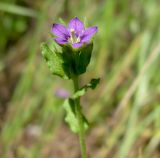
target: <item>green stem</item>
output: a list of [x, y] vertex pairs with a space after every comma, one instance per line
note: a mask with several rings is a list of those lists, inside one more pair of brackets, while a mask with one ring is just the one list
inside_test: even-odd
[[[76, 112], [79, 124], [79, 131], [78, 135], [79, 133], [79, 138], [81, 150], [82, 158], [87, 158], [86, 146], [85, 141], [85, 131], [83, 123], [83, 119], [81, 111], [80, 101], [80, 97], [76, 99], [75, 98], [76, 108]], [[74, 77], [76, 78], [73, 78], [74, 88], [75, 93], [79, 88], [79, 86], [78, 77]]]

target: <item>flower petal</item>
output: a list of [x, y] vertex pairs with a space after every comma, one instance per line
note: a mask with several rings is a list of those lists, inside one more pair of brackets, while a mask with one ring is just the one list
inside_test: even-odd
[[72, 47], [75, 48], [79, 48], [84, 44], [80, 42], [78, 43], [76, 43], [72, 44]]
[[58, 24], [54, 24], [53, 23], [52, 28], [51, 30], [54, 35], [60, 38], [67, 39], [70, 37], [69, 33], [67, 29], [64, 25]]
[[81, 38], [81, 42], [86, 42], [86, 43], [90, 42], [90, 40], [94, 34], [98, 31], [98, 28], [95, 26], [91, 27], [90, 27], [85, 30], [80, 38]]
[[56, 43], [64, 45], [62, 44], [65, 44], [69, 42], [65, 39], [60, 38], [56, 38], [54, 39]]
[[74, 29], [76, 33], [82, 33], [83, 32], [85, 28], [83, 22], [76, 17], [74, 18], [69, 22], [68, 26], [69, 30], [72, 29]]

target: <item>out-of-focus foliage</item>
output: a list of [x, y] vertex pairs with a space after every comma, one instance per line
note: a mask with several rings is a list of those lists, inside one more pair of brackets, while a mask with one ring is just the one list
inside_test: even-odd
[[53, 45], [50, 29], [51, 25], [55, 22], [63, 23], [76, 16], [83, 20], [87, 26], [97, 25], [99, 29], [94, 42], [94, 49], [92, 58], [86, 74], [81, 76], [81, 85], [88, 83], [91, 78], [101, 76], [101, 83], [95, 91], [88, 91], [86, 96], [82, 100], [83, 110], [89, 121], [91, 126], [87, 133], [88, 157], [97, 158], [160, 158], [159, 148], [160, 144], [160, 75], [159, 71], [160, 63], [160, 2], [157, 0], [49, 0], [37, 0], [33, 1], [29, 0], [1, 0], [0, 5], [0, 102], [0, 157], [5, 158], [17, 158], [21, 157], [26, 158], [75, 158], [79, 157], [79, 151], [78, 140], [70, 132], [64, 121], [63, 106], [63, 99], [56, 97], [55, 93], [57, 89], [65, 89], [72, 93], [71, 83], [51, 75], [42, 58], [40, 51], [40, 43], [43, 41], [48, 41]]

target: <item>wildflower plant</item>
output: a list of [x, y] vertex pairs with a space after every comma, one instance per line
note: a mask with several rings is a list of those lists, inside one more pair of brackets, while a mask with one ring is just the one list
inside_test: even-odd
[[89, 126], [88, 122], [86, 118], [82, 112], [82, 107], [80, 104], [80, 99], [86, 92], [89, 88], [94, 89], [99, 82], [99, 78], [97, 79], [92, 79], [89, 83], [82, 87], [80, 87], [79, 82], [79, 76], [86, 72], [87, 67], [90, 62], [91, 57], [93, 48], [93, 37], [98, 30], [96, 26], [85, 28], [84, 23], [76, 17], [69, 22], [67, 27], [61, 24], [53, 24], [51, 29], [51, 33], [55, 36], [54, 41], [61, 47], [61, 51], [56, 50], [58, 49], [51, 50], [47, 43], [43, 43], [41, 46], [42, 54], [52, 74], [56, 75], [64, 79], [69, 79], [73, 81], [74, 91], [73, 95], [65, 100], [63, 106], [66, 111], [66, 115], [65, 120], [69, 125], [71, 130], [79, 135], [80, 144], [81, 148], [82, 158], [87, 158], [85, 139], [85, 132]]

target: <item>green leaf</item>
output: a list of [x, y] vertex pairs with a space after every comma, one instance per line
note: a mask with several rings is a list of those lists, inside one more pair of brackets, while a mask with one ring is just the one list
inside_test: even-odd
[[93, 43], [89, 43], [91, 44], [88, 44], [80, 49], [79, 55], [77, 61], [77, 65], [78, 75], [86, 72], [87, 67], [90, 62], [91, 57], [93, 48]]
[[52, 74], [57, 75], [65, 79], [69, 79], [69, 75], [66, 72], [64, 68], [64, 62], [62, 54], [55, 51], [54, 52], [52, 51], [51, 50], [46, 43], [42, 43], [41, 47], [43, 58], [44, 56], [45, 61], [46, 61], [49, 68], [52, 73]]
[[98, 84], [99, 84], [100, 80], [100, 78], [96, 78], [98, 79], [91, 79], [91, 80], [88, 84], [84, 86], [75, 93], [74, 94], [72, 97], [74, 99], [78, 98], [79, 97], [84, 95], [89, 88], [94, 89], [95, 89]]
[[65, 62], [64, 63], [66, 72], [67, 72], [72, 75], [74, 76], [75, 75], [79, 75], [84, 73], [85, 72], [86, 72], [87, 67], [90, 62], [92, 52], [93, 48], [93, 43], [89, 43], [91, 44], [84, 45], [82, 48], [78, 49], [73, 49], [70, 45], [66, 45], [62, 46], [62, 50], [63, 58]]
[[74, 76], [76, 73], [76, 64], [75, 55], [74, 57], [75, 53], [73, 49], [70, 45], [63, 45], [62, 48], [62, 53], [64, 64], [64, 69], [66, 73], [67, 71], [67, 74], [71, 75], [69, 76]]
[[[72, 99], [70, 98], [66, 100], [65, 101], [63, 105], [64, 109], [65, 109], [66, 113], [65, 121], [69, 124], [70, 128], [74, 133], [78, 133], [79, 131], [79, 124], [78, 117], [76, 115], [76, 108], [75, 110], [76, 106], [75, 101]], [[81, 114], [83, 118], [83, 122], [85, 130], [87, 130], [89, 126], [89, 124], [87, 120], [82, 113]]]

